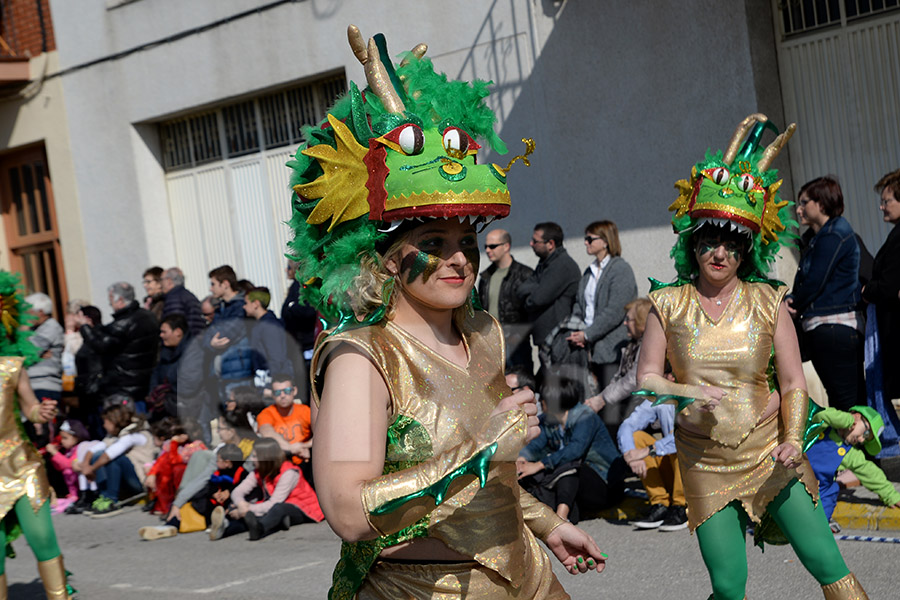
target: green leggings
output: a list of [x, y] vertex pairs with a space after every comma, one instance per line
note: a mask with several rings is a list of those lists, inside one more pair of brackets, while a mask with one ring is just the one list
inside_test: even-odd
[[[41, 562], [55, 558], [61, 554], [51, 519], [49, 501], [45, 501], [39, 510], [35, 513], [27, 496], [22, 496], [16, 502], [13, 509], [23, 533], [37, 560]], [[6, 540], [7, 529], [9, 525], [9, 515], [0, 522], [0, 539]], [[5, 574], [5, 548], [1, 548], [0, 553], [0, 575]]]
[[[820, 503], [815, 505], [801, 482], [795, 479], [769, 504], [767, 511], [774, 519], [790, 542], [798, 558], [810, 574], [822, 585], [830, 584], [846, 576], [849, 571], [840, 553]], [[749, 518], [738, 501], [733, 501], [711, 517], [696, 529], [702, 556], [710, 575], [715, 600], [740, 600], [744, 598], [748, 574], [745, 539], [745, 533]]]

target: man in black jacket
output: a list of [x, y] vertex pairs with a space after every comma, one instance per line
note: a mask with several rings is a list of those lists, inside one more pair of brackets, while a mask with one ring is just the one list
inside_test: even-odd
[[511, 236], [506, 230], [494, 229], [486, 235], [485, 251], [492, 264], [481, 273], [478, 290], [483, 307], [501, 323], [503, 330], [507, 349], [506, 370], [521, 369], [533, 373], [532, 351], [528, 339], [531, 328], [523, 301], [517, 294], [519, 284], [534, 274], [532, 269], [514, 260], [511, 254]]
[[538, 348], [550, 344], [547, 338], [554, 328], [568, 318], [571, 312], [581, 275], [581, 271], [563, 247], [563, 230], [557, 223], [546, 222], [535, 225], [530, 245], [540, 260], [532, 276], [519, 285], [518, 292], [532, 320], [532, 341]]
[[190, 335], [195, 336], [201, 333], [205, 328], [207, 324], [203, 316], [200, 302], [196, 296], [184, 287], [185, 280], [183, 272], [177, 267], [171, 267], [164, 272], [161, 279], [161, 284], [164, 295], [164, 303], [162, 313], [163, 319], [169, 315], [181, 313], [187, 321]]
[[77, 318], [84, 341], [104, 360], [104, 371], [100, 384], [102, 397], [107, 397], [113, 394], [122, 394], [131, 397], [134, 401], [143, 403], [148, 393], [150, 378], [155, 365], [159, 343], [159, 324], [155, 316], [149, 311], [140, 307], [135, 298], [134, 288], [126, 282], [118, 282], [108, 287], [109, 302], [113, 311], [113, 322], [107, 325], [92, 325], [88, 319], [80, 314]]

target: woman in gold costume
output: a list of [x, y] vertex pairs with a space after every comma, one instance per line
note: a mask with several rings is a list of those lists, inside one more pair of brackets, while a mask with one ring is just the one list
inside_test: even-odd
[[33, 423], [46, 423], [56, 417], [56, 401], [38, 401], [30, 385], [25, 366], [37, 360], [37, 352], [19, 329], [18, 317], [24, 313], [17, 289], [18, 277], [7, 272], [0, 271], [0, 303], [3, 327], [0, 331], [0, 439], [0, 521], [5, 546], [0, 555], [0, 600], [7, 599], [7, 584], [5, 570], [6, 547], [22, 532], [38, 561], [38, 570], [48, 598], [52, 600], [68, 599], [71, 591], [66, 582], [65, 568], [50, 516], [50, 488], [43, 462], [24, 433], [19, 415], [24, 415]]
[[[780, 202], [776, 194], [780, 182], [768, 167], [794, 129], [793, 124], [764, 151], [758, 149], [760, 137], [769, 125], [764, 115], [756, 114], [742, 121], [726, 154], [709, 155], [694, 168], [691, 180], [675, 184], [682, 194], [670, 208], [676, 211], [673, 223], [680, 236], [673, 252], [679, 277], [673, 285], [656, 282], [650, 296], [654, 308], [647, 322], [637, 376], [644, 393], [679, 405], [675, 435], [688, 509], [689, 528], [696, 533], [710, 577], [715, 600], [739, 600], [745, 597], [747, 566], [744, 535], [749, 520], [754, 522], [757, 544], [790, 542], [804, 566], [821, 585], [826, 599], [861, 599], [867, 596], [843, 561], [820, 505], [815, 475], [803, 453], [808, 400], [794, 328], [782, 302], [786, 291], [783, 283], [766, 279], [768, 264], [778, 250], [777, 232], [785, 229], [781, 218], [787, 219], [786, 202]], [[676, 381], [663, 377], [667, 357]]]
[[503, 335], [497, 322], [479, 307], [473, 292], [479, 256], [476, 227], [508, 213], [507, 167], [476, 164], [477, 136], [503, 147], [493, 131], [494, 116], [483, 102], [484, 83], [449, 82], [422, 57], [424, 45], [417, 46], [394, 72], [382, 36], [363, 43], [357, 28], [350, 26], [350, 43], [366, 70], [370, 88], [361, 94], [355, 86], [295, 157], [294, 248], [306, 297], [334, 325], [319, 337], [311, 364], [315, 410], [313, 462], [319, 502], [332, 529], [344, 540], [329, 598], [399, 598], [568, 599], [537, 539], [542, 539], [571, 573], [603, 569], [606, 558], [589, 536], [519, 488], [514, 461], [520, 448], [538, 433], [535, 400], [530, 392], [513, 393], [505, 383]]

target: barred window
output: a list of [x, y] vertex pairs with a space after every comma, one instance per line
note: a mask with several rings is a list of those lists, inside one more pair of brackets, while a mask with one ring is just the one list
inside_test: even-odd
[[315, 82], [267, 94], [248, 100], [227, 104], [213, 110], [208, 110], [160, 123], [159, 128], [164, 168], [168, 171], [188, 168], [210, 162], [289, 145], [298, 145], [304, 141], [301, 129], [303, 125], [312, 125], [323, 119], [327, 109], [347, 88], [345, 75], [339, 75]]
[[781, 0], [778, 5], [782, 18], [782, 22], [785, 35], [789, 36], [816, 30], [842, 23], [842, 10], [844, 19], [848, 22], [890, 11], [900, 8], [900, 0]]

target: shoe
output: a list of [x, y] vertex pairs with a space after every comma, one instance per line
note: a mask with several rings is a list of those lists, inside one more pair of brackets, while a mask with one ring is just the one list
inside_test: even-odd
[[670, 532], [687, 528], [687, 519], [685, 506], [674, 505], [669, 508], [663, 521], [659, 528], [660, 531]]
[[282, 520], [281, 525], [282, 530], [287, 531], [289, 531], [291, 526], [291, 519], [289, 515], [285, 515]]
[[96, 493], [90, 490], [84, 490], [81, 494], [76, 502], [65, 509], [65, 514], [81, 514], [90, 509], [92, 503], [96, 498]]
[[245, 523], [248, 529], [250, 541], [257, 541], [263, 536], [263, 527], [259, 522], [255, 514], [251, 512], [247, 512], [244, 518]]
[[175, 536], [177, 533], [177, 529], [173, 526], [147, 526], [139, 528], [139, 534], [141, 538], [150, 541], [158, 539], [166, 538]]
[[640, 520], [633, 523], [634, 526], [639, 529], [654, 529], [661, 526], [668, 512], [668, 507], [661, 504], [655, 504], [650, 509], [646, 516]]
[[222, 538], [226, 527], [226, 522], [225, 511], [222, 506], [218, 506], [213, 509], [210, 519], [209, 538], [211, 542]]
[[58, 499], [52, 509], [53, 514], [61, 514], [66, 512], [69, 507], [74, 505], [77, 500], [73, 498], [64, 497]]
[[116, 502], [111, 499], [101, 495], [92, 503], [91, 507], [90, 516], [93, 518], [103, 518], [112, 516], [122, 512], [122, 507]]

